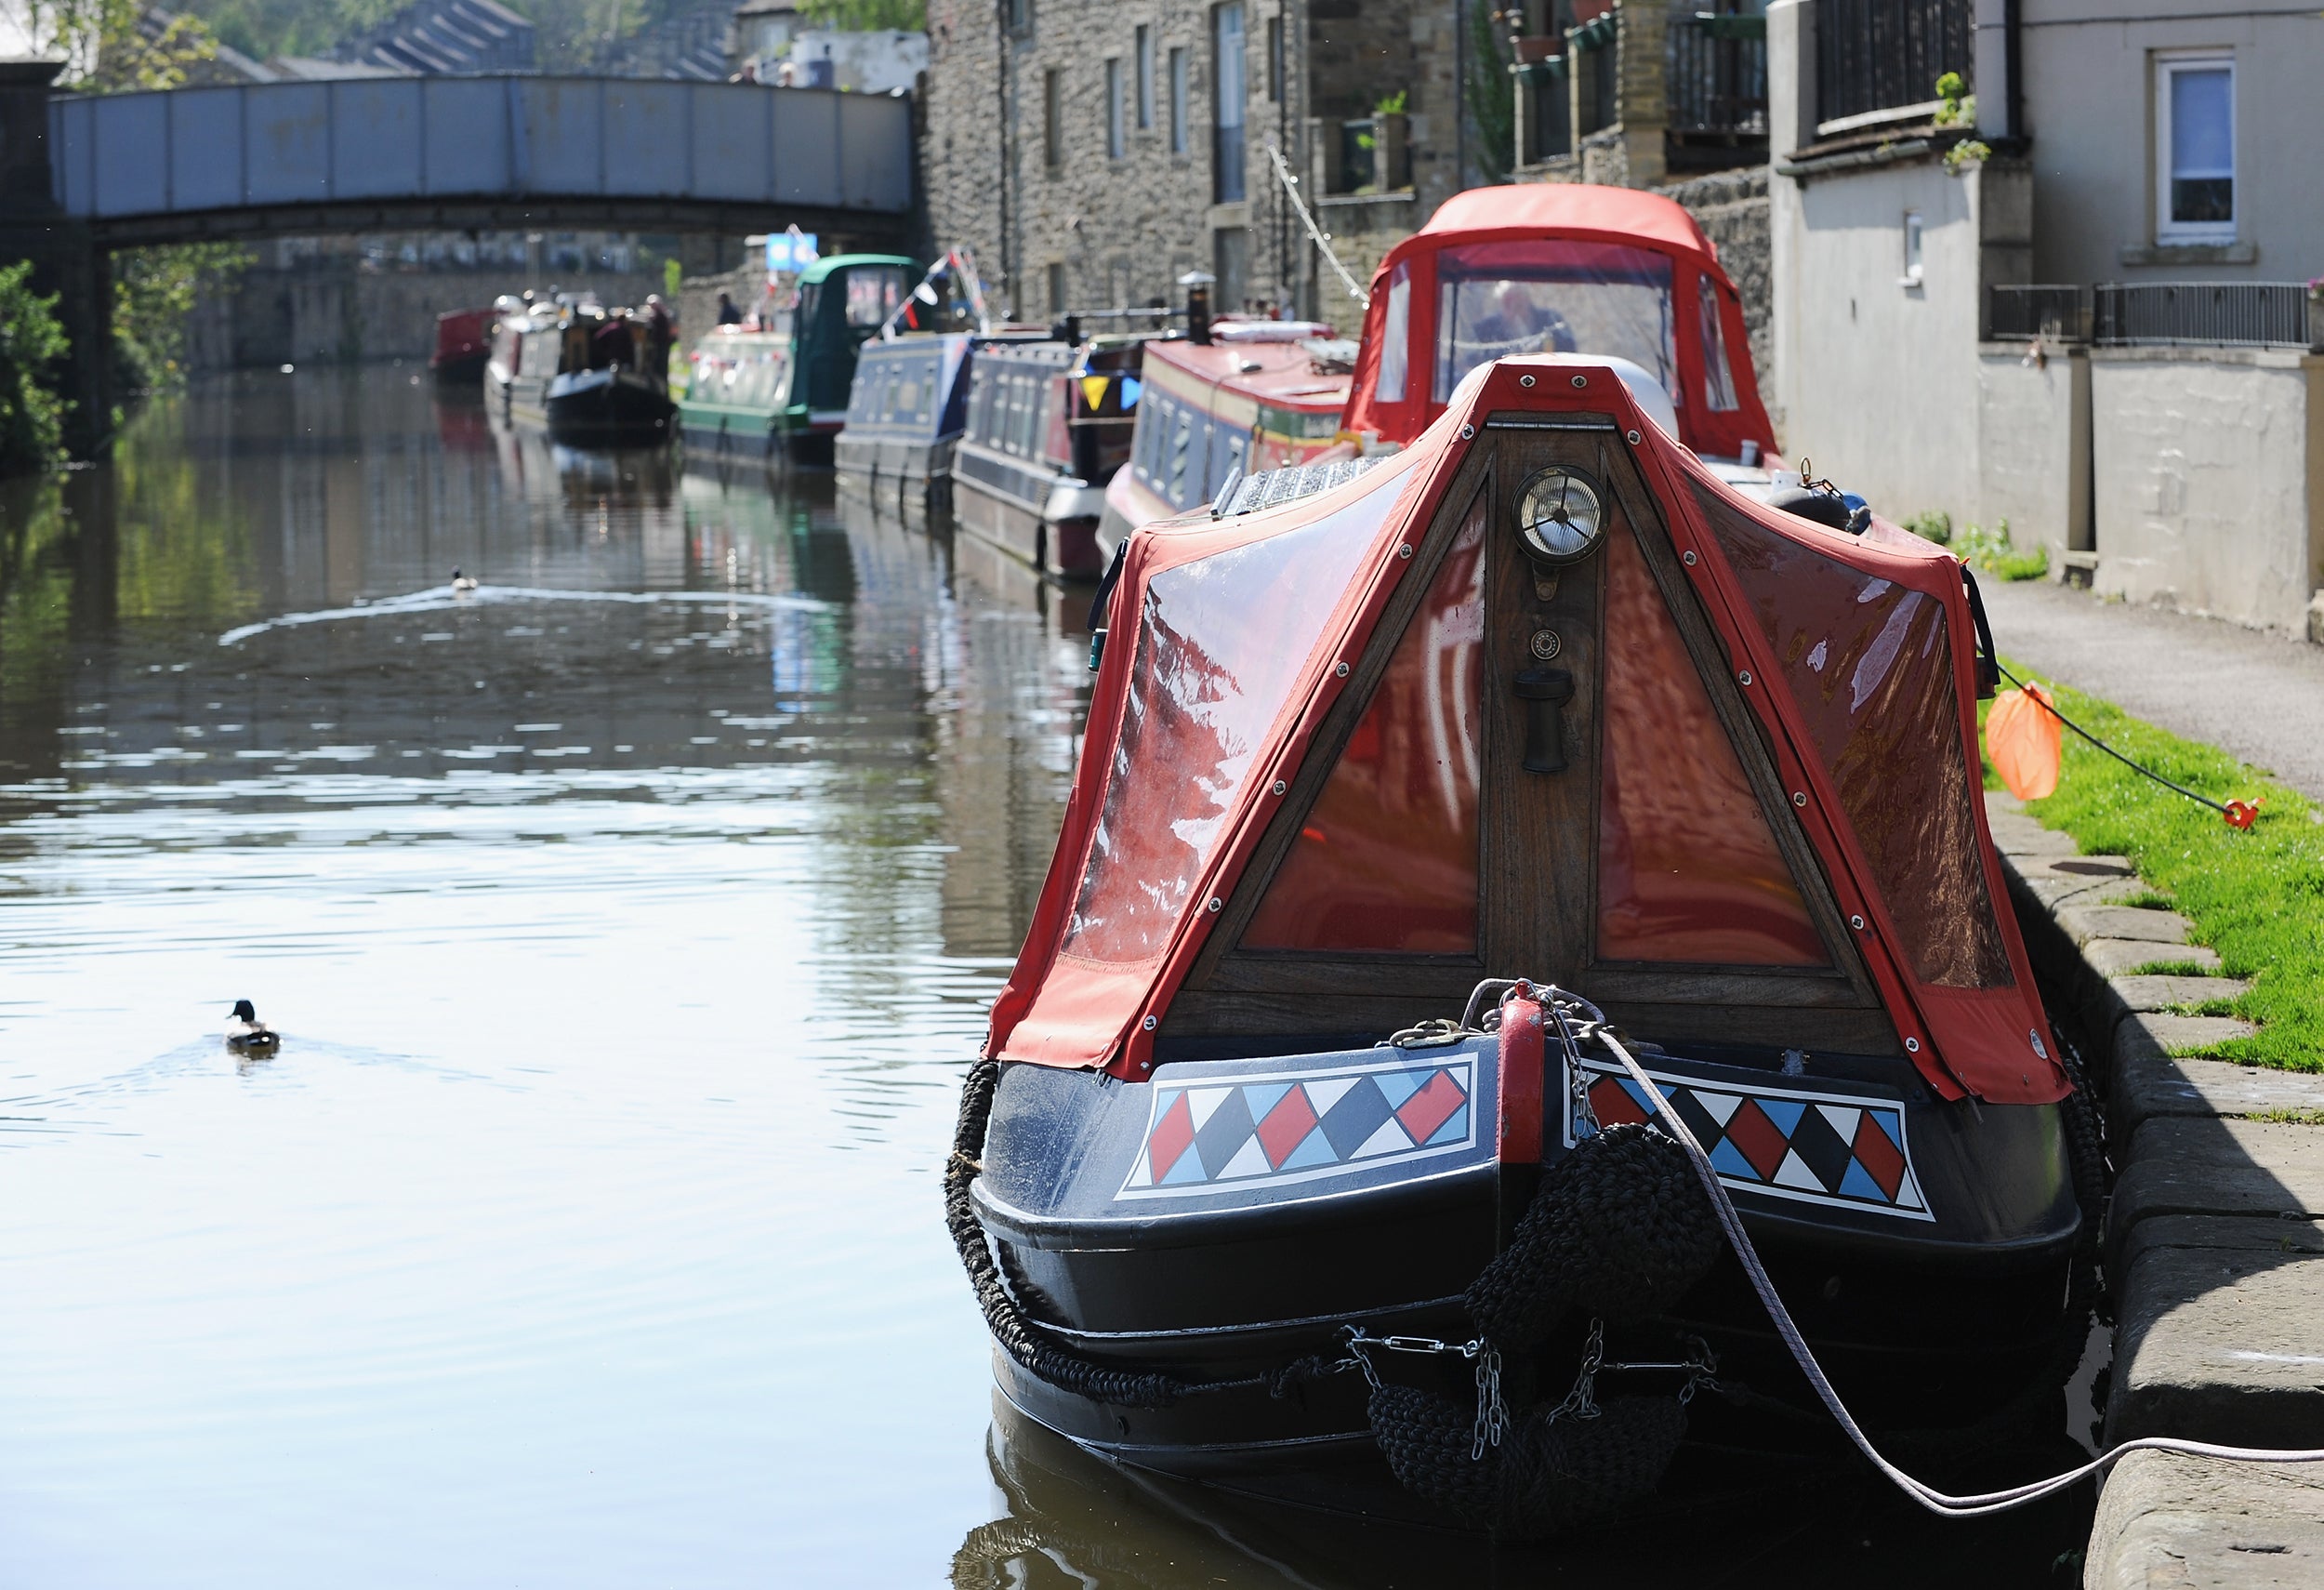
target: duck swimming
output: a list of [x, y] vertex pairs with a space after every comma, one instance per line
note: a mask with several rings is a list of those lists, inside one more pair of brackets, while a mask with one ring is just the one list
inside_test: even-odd
[[455, 567], [450, 586], [456, 593], [472, 591], [480, 588], [480, 581], [473, 577], [465, 576], [460, 568]]
[[235, 1001], [225, 1034], [227, 1045], [239, 1053], [250, 1054], [271, 1053], [280, 1047], [280, 1037], [273, 1029], [258, 1020], [252, 1002], [245, 999]]

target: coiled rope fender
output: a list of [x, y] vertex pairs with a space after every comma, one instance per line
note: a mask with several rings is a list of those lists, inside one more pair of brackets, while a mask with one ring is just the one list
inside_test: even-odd
[[1588, 1011], [1593, 1018], [1582, 1036], [1602, 1044], [1652, 1099], [1657, 1120], [1683, 1146], [1752, 1286], [1785, 1345], [1821, 1401], [1858, 1451], [1886, 1477], [1928, 1510], [1946, 1517], [1974, 1517], [2023, 1506], [2078, 1483], [2136, 1451], [2156, 1451], [2239, 1462], [2269, 1464], [2324, 1464], [2324, 1449], [2282, 1450], [2236, 1447], [2165, 1437], [2149, 1437], [2120, 1443], [2086, 1464], [2048, 1478], [1989, 1492], [1955, 1496], [1936, 1490], [1903, 1471], [1878, 1451], [1837, 1394], [1775, 1288], [1745, 1230], [1734, 1204], [1701, 1146], [1648, 1074], [1589, 1002], [1539, 984], [1544, 996]]

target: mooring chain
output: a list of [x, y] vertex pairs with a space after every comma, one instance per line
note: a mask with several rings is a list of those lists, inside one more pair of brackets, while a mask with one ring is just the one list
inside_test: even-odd
[[1353, 1358], [1375, 1392], [1383, 1386], [1365, 1349], [1369, 1348], [1411, 1354], [1458, 1356], [1472, 1362], [1478, 1401], [1471, 1461], [1482, 1461], [1486, 1449], [1499, 1447], [1508, 1430], [1509, 1415], [1501, 1386], [1501, 1358], [1498, 1347], [1482, 1336], [1464, 1343], [1451, 1343], [1430, 1337], [1412, 1335], [1374, 1336], [1351, 1324], [1342, 1332]]

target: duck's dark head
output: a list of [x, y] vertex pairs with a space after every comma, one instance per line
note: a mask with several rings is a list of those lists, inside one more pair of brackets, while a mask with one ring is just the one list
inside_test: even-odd
[[462, 567], [456, 566], [452, 573], [452, 578], [456, 581], [464, 576]]
[[236, 1001], [231, 1014], [235, 1019], [245, 1022], [256, 1022], [255, 1007], [250, 1000], [245, 999]]

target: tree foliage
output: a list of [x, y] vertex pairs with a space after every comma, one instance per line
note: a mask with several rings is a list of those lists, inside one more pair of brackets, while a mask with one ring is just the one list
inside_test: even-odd
[[841, 31], [891, 31], [925, 32], [928, 24], [926, 0], [799, 0], [799, 14], [812, 26]]
[[1480, 4], [1472, 9], [1472, 45], [1469, 54], [1468, 110], [1475, 135], [1471, 159], [1476, 174], [1488, 183], [1506, 180], [1514, 161], [1515, 106], [1513, 82], [1500, 28], [1495, 24], [1504, 15]]
[[30, 287], [31, 261], [0, 267], [0, 474], [15, 474], [46, 467], [61, 460], [65, 402], [47, 385], [50, 369], [70, 352], [69, 339], [55, 314], [56, 296], [38, 296]]
[[170, 389], [184, 382], [187, 325], [200, 298], [228, 291], [253, 257], [238, 244], [212, 243], [119, 251], [112, 258], [113, 296], [112, 310], [116, 385], [126, 391]]

